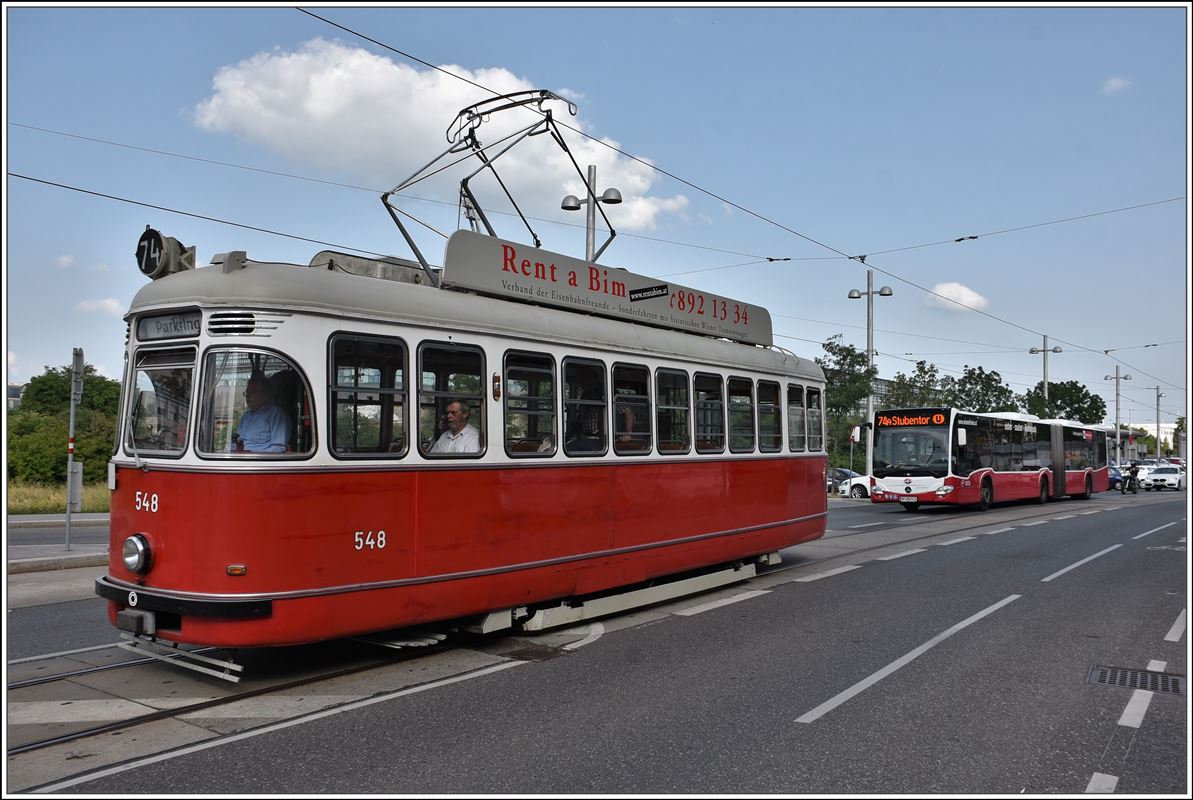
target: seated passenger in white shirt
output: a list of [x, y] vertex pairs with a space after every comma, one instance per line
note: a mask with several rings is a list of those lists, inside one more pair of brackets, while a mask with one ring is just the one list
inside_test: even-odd
[[458, 453], [479, 453], [481, 448], [479, 432], [476, 427], [468, 423], [470, 410], [467, 404], [456, 399], [448, 403], [446, 412], [448, 429], [443, 433], [435, 443], [430, 452], [439, 454]]

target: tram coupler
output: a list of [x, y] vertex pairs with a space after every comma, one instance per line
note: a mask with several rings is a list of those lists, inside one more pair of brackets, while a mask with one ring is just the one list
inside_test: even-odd
[[145, 635], [152, 636], [156, 634], [156, 620], [154, 612], [138, 609], [125, 609], [118, 612], [116, 616], [116, 627], [120, 630], [127, 631], [135, 635]]

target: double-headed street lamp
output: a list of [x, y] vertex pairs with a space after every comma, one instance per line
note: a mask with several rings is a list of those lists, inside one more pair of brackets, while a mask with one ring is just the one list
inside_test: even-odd
[[1043, 353], [1043, 392], [1045, 407], [1045, 414], [1050, 415], [1050, 407], [1048, 395], [1048, 353], [1062, 353], [1062, 348], [1058, 346], [1048, 349], [1048, 338], [1045, 334], [1043, 337], [1043, 348], [1032, 347], [1028, 352], [1031, 354]]
[[[582, 205], [587, 205], [586, 230], [586, 260], [594, 264], [597, 257], [600, 253], [595, 251], [595, 217], [598, 203], [613, 204], [619, 204], [623, 201], [620, 192], [614, 188], [607, 188], [599, 199], [596, 195], [596, 165], [589, 165], [587, 171], [587, 195], [586, 199], [580, 199], [573, 195], [568, 195], [563, 198], [561, 205], [562, 210], [574, 211], [579, 210]], [[604, 251], [615, 235], [612, 230], [609, 238], [601, 248], [600, 252]]]
[[[864, 295], [867, 300], [867, 349], [868, 367], [872, 372], [874, 364], [873, 329], [873, 298], [875, 294], [882, 296], [890, 296], [894, 293], [889, 286], [883, 286], [876, 293], [873, 287], [873, 269], [867, 269], [867, 289], [864, 293], [855, 289], [849, 291], [848, 299], [859, 299]], [[866, 429], [866, 476], [872, 475], [873, 469], [873, 381], [871, 377], [870, 388], [867, 399], [866, 425], [862, 426]]]
[[1132, 376], [1129, 374], [1120, 376], [1120, 368], [1117, 364], [1114, 376], [1108, 375], [1104, 376], [1104, 380], [1109, 380], [1113, 379], [1115, 382], [1115, 415], [1116, 437], [1116, 463], [1121, 468], [1122, 461], [1121, 452], [1120, 404], [1120, 380], [1131, 380]]

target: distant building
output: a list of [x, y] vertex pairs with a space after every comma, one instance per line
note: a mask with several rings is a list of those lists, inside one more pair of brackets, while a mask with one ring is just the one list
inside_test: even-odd
[[7, 384], [7, 408], [11, 410], [17, 408], [20, 404], [22, 398], [27, 384]]

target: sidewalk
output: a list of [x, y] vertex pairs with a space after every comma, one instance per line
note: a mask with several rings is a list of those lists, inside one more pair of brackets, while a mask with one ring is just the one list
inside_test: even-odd
[[[44, 571], [71, 569], [83, 567], [106, 567], [108, 563], [107, 543], [85, 543], [76, 541], [73, 536], [70, 550], [66, 550], [64, 534], [53, 542], [33, 544], [13, 544], [10, 536], [6, 536], [7, 575]], [[49, 528], [65, 529], [65, 514], [7, 516], [6, 530]], [[109, 523], [109, 514], [71, 514], [71, 534], [83, 529], [92, 529], [97, 526], [107, 527]]]

